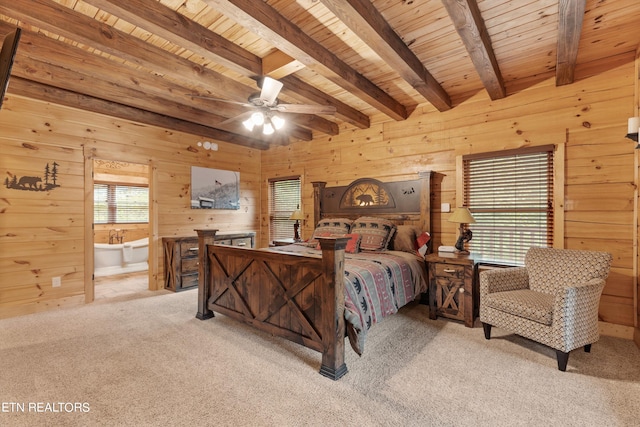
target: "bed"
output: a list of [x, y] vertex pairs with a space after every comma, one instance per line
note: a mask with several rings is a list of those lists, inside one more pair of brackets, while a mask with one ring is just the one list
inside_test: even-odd
[[364, 350], [367, 332], [374, 324], [395, 313], [403, 306], [421, 296], [428, 288], [423, 252], [427, 249], [431, 226], [430, 203], [431, 172], [421, 172], [415, 180], [383, 182], [370, 178], [359, 179], [346, 186], [327, 187], [325, 182], [314, 182], [314, 234], [308, 241], [286, 246], [256, 249], [216, 245], [213, 241], [216, 230], [196, 230], [199, 237], [199, 277], [197, 318], [204, 320], [213, 317], [215, 311], [277, 336], [283, 337], [322, 353], [321, 374], [336, 381], [348, 372], [344, 361], [346, 337], [356, 353], [361, 354]]

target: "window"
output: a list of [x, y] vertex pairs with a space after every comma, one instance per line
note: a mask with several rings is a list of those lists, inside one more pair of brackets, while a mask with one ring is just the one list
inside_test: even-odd
[[464, 182], [464, 202], [477, 222], [468, 226], [473, 232], [473, 238], [469, 243], [469, 247], [472, 251], [481, 253], [483, 259], [512, 264], [523, 265], [526, 252], [530, 246], [553, 247], [553, 146], [544, 146], [499, 153], [463, 156]]
[[148, 187], [96, 183], [94, 186], [94, 223], [98, 224], [115, 223], [148, 223], [149, 202]]
[[295, 221], [288, 219], [291, 215], [300, 205], [300, 177], [293, 177], [274, 180], [269, 180], [269, 219], [270, 241], [293, 238]]

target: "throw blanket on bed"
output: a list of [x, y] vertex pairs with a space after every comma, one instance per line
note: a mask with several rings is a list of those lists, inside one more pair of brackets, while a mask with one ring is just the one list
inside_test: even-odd
[[[382, 252], [362, 252], [354, 254], [345, 254], [345, 316], [347, 333], [352, 347], [357, 354], [361, 355], [364, 348], [366, 333], [372, 325], [379, 322], [386, 317], [397, 312], [402, 307], [427, 290], [426, 272], [423, 259], [409, 253], [396, 251], [384, 251]], [[290, 245], [268, 249], [280, 252], [290, 252], [317, 257], [321, 256], [321, 251], [301, 245]]]

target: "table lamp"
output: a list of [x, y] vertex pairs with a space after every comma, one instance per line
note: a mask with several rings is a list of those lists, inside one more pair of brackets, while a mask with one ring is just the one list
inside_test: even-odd
[[299, 208], [295, 210], [294, 211], [289, 218], [291, 220], [295, 220], [294, 227], [294, 242], [301, 242], [301, 239], [299, 233], [299, 229], [300, 225], [299, 220], [304, 220], [304, 216]]
[[458, 207], [452, 214], [447, 221], [459, 224], [459, 236], [457, 241], [455, 247], [458, 253], [465, 254], [470, 253], [464, 249], [464, 243], [470, 241], [472, 238], [472, 231], [468, 229], [465, 231], [464, 225], [476, 222], [467, 207]]

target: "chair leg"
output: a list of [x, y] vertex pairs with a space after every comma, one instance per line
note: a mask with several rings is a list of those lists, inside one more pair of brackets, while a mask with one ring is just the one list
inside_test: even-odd
[[591, 349], [591, 344], [588, 344], [584, 346], [584, 350], [585, 352], [590, 353]]
[[569, 352], [563, 352], [559, 350], [556, 350], [557, 360], [558, 369], [563, 372], [566, 371], [569, 356]]
[[490, 338], [492, 325], [482, 322], [484, 333], [485, 339], [489, 340]]

